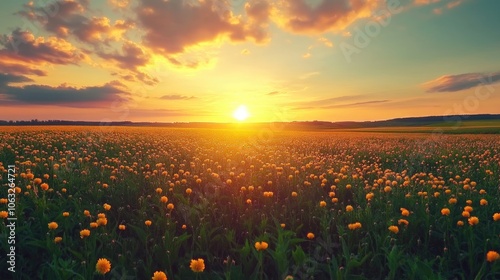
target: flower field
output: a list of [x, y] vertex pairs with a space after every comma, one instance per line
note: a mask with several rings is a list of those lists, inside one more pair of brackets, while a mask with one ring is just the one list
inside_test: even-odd
[[[500, 135], [433, 135], [427, 134], [272, 131], [215, 129], [62, 127], [2, 127], [0, 131], [0, 217], [1, 279], [332, 279], [500, 279]], [[15, 243], [9, 243], [11, 208], [15, 205]], [[8, 255], [15, 248], [15, 272], [9, 271]], [[8, 176], [11, 165], [15, 165], [15, 177]]]

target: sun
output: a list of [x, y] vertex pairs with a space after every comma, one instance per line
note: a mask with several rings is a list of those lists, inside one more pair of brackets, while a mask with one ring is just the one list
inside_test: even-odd
[[246, 106], [245, 105], [241, 105], [233, 112], [233, 116], [236, 120], [241, 121], [245, 121], [250, 115], [248, 111]]

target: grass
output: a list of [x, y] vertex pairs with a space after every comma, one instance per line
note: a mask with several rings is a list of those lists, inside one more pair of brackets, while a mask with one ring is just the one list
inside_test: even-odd
[[[199, 129], [66, 127], [22, 128], [1, 128], [0, 157], [2, 180], [0, 198], [8, 198], [8, 165], [16, 165], [16, 274], [9, 272], [7, 262], [0, 262], [0, 278], [29, 279], [149, 279], [157, 271], [163, 271], [171, 279], [286, 279], [406, 279], [495, 279], [500, 277], [500, 262], [486, 260], [487, 251], [500, 251], [500, 221], [493, 220], [493, 215], [500, 212], [498, 135], [437, 135], [406, 133], [303, 132]], [[9, 251], [7, 219], [0, 226], [0, 247], [2, 252]], [[102, 257], [111, 262], [111, 269], [102, 276], [96, 271], [96, 263]], [[190, 266], [191, 260], [204, 259], [204, 272], [194, 272]], [[268, 248], [258, 251], [255, 242], [267, 242]], [[0, 211], [6, 211], [9, 206], [1, 199]], [[83, 229], [88, 229], [91, 235], [81, 238]], [[471, 222], [466, 216], [477, 217], [478, 224]], [[58, 228], [49, 229], [50, 222], [57, 222]], [[449, 208], [449, 214], [443, 215], [442, 208]]]

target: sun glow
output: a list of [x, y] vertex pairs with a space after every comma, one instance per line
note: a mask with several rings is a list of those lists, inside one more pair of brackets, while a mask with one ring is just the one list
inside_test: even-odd
[[241, 121], [243, 121], [247, 119], [250, 115], [248, 111], [246, 106], [245, 105], [241, 105], [233, 112], [233, 116], [236, 120]]

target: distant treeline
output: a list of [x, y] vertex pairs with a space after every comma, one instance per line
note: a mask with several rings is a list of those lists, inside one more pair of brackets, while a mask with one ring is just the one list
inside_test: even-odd
[[[422, 126], [440, 123], [448, 123], [453, 124], [465, 121], [477, 121], [500, 120], [500, 114], [479, 114], [475, 115], [460, 115], [438, 116], [414, 117], [400, 118], [378, 121], [371, 121], [357, 122], [353, 121], [341, 122], [313, 121], [298, 121], [274, 124], [280, 126], [284, 129], [330, 129], [341, 128], [345, 129], [352, 128], [393, 127], [402, 126]], [[135, 122], [127, 121], [113, 122], [91, 121], [46, 120], [40, 120], [35, 119], [27, 121], [10, 121], [0, 120], [0, 126], [55, 126], [59, 125], [70, 126], [137, 126], [195, 128], [226, 128], [238, 126], [249, 128], [256, 128], [264, 126], [269, 126], [269, 123], [247, 123], [243, 124], [227, 123], [189, 122], [161, 123], [163, 122]]]

